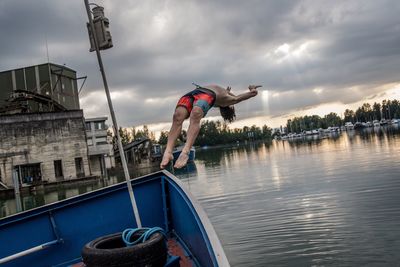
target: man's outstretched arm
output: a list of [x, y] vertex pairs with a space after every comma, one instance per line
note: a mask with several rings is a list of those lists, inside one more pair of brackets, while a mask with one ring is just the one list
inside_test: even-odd
[[257, 88], [261, 87], [261, 85], [249, 85], [249, 92], [248, 92], [234, 96], [230, 91], [230, 86], [229, 89], [227, 89], [229, 97], [227, 98], [226, 105], [228, 106], [233, 105], [248, 99], [254, 97], [258, 94]]

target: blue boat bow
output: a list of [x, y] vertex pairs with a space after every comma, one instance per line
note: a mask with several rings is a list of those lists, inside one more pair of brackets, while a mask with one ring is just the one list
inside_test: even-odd
[[[127, 228], [137, 228], [131, 206], [126, 183], [121, 183], [104, 188], [4, 218], [0, 220], [0, 243], [3, 247], [0, 251], [0, 263], [4, 263], [4, 266], [70, 266], [81, 261], [81, 249], [88, 242], [98, 237], [122, 231]], [[206, 214], [194, 197], [187, 191], [179, 180], [170, 173], [164, 170], [131, 181], [137, 200], [138, 207], [143, 225], [147, 227], [161, 227], [167, 232], [168, 236], [174, 239], [181, 245], [192, 261], [193, 266], [230, 266], [218, 238]]]

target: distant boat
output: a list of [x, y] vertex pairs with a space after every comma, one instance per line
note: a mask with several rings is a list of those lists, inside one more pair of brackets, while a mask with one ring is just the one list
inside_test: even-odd
[[361, 122], [356, 122], [353, 127], [355, 129], [360, 129], [365, 128], [365, 124], [364, 126]]
[[152, 161], [159, 160], [162, 158], [161, 148], [160, 144], [153, 144], [152, 146], [151, 155], [151, 159]]
[[[7, 217], [0, 220], [0, 263], [10, 267], [25, 266], [83, 266], [81, 255], [82, 248], [91, 241], [100, 238], [111, 240], [110, 234], [119, 233], [128, 228], [137, 227], [134, 217], [127, 190], [127, 183], [124, 182], [40, 207]], [[209, 220], [200, 205], [176, 177], [166, 171], [160, 171], [153, 174], [131, 180], [137, 201], [141, 222], [146, 227], [161, 227], [166, 233], [169, 247], [179, 247], [182, 253], [181, 258], [189, 266], [213, 267], [230, 266], [219, 240]], [[166, 266], [179, 266], [179, 257], [168, 257]], [[118, 249], [102, 249], [116, 251], [121, 249], [123, 242], [119, 234], [119, 241], [115, 239], [114, 244]], [[161, 257], [159, 247], [154, 251], [156, 258]], [[102, 248], [98, 247], [97, 254], [101, 252]]]
[[376, 127], [380, 127], [381, 124], [380, 124], [379, 120], [374, 120], [373, 122], [373, 126]]
[[346, 122], [344, 126], [345, 126], [346, 130], [353, 130], [354, 128], [354, 126], [352, 122]]
[[[184, 147], [179, 147], [175, 148], [173, 152], [171, 153], [173, 153], [174, 161], [176, 161], [181, 153], [183, 148]], [[189, 160], [187, 161], [191, 162], [189, 161], [194, 161], [195, 157], [195, 149], [193, 146], [190, 150], [189, 155]]]

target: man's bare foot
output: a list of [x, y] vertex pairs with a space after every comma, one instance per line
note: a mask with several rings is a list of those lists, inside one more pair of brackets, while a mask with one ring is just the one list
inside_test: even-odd
[[185, 166], [186, 165], [189, 158], [189, 153], [182, 151], [175, 163], [174, 168], [180, 169], [181, 168]]
[[163, 169], [169, 164], [169, 162], [173, 160], [173, 156], [171, 152], [165, 152], [163, 156], [162, 160], [160, 164], [160, 168]]

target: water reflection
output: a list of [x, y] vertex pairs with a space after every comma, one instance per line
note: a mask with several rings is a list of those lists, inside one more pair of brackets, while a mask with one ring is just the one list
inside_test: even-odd
[[196, 176], [197, 172], [197, 168], [195, 162], [188, 162], [188, 164], [184, 167], [181, 169], [172, 169], [171, 172], [175, 175], [182, 177], [183, 177], [186, 175]]
[[397, 225], [400, 218], [399, 198], [400, 190], [400, 156], [400, 140], [398, 128], [382, 128], [376, 129], [366, 129], [362, 131], [351, 131], [322, 139], [306, 139], [296, 142], [278, 141], [267, 147], [263, 144], [248, 146], [247, 148], [235, 147], [209, 151], [202, 151], [197, 160], [198, 179], [191, 180], [190, 189], [202, 203], [219, 235], [232, 266], [353, 266], [376, 265], [393, 266], [400, 262], [397, 252], [400, 247], [400, 230]]
[[[81, 194], [114, 184], [126, 181], [122, 173], [117, 173], [112, 176], [95, 180], [83, 181], [76, 184], [69, 184], [61, 185], [56, 188], [39, 190], [32, 192], [28, 195], [21, 195], [19, 199], [4, 199], [0, 200], [0, 218], [22, 211], [52, 203]], [[131, 172], [131, 177], [138, 177], [155, 171], [155, 168], [142, 168]]]

